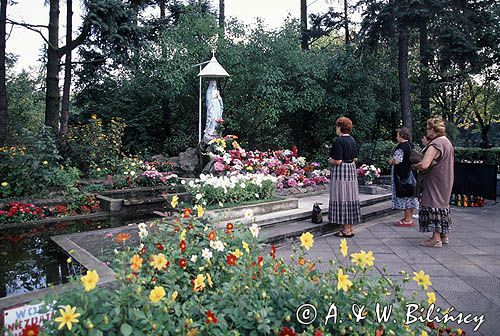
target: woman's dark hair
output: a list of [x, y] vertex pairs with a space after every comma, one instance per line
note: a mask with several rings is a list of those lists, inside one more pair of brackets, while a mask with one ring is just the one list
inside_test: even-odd
[[400, 137], [406, 140], [410, 140], [411, 134], [410, 130], [408, 128], [404, 127], [397, 129], [397, 133], [401, 136]]
[[340, 129], [340, 131], [344, 134], [350, 134], [352, 130], [353, 126], [353, 124], [351, 120], [349, 118], [345, 117], [341, 117], [337, 119], [336, 124]]

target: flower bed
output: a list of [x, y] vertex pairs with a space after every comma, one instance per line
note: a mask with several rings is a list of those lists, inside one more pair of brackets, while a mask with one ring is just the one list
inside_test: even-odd
[[85, 190], [92, 192], [114, 189], [134, 188], [138, 187], [159, 186], [177, 186], [179, 181], [178, 176], [172, 172], [172, 163], [168, 162], [153, 162], [144, 161], [136, 157], [124, 157], [118, 166], [117, 170], [114, 173], [106, 169], [102, 169], [98, 167], [94, 167], [93, 176], [102, 179], [97, 183], [91, 184], [84, 187]]
[[297, 156], [297, 152], [295, 147], [291, 150], [282, 150], [262, 152], [260, 151], [246, 151], [236, 142], [237, 136], [229, 135], [223, 138], [218, 138], [210, 141], [210, 157], [215, 160], [214, 167], [215, 172], [222, 174], [226, 174], [232, 172], [245, 173], [249, 172], [253, 173], [270, 174], [274, 175], [277, 179], [277, 185], [278, 189], [294, 187], [304, 187], [324, 184], [328, 183], [329, 170], [320, 170], [320, 163], [312, 162], [307, 162], [304, 157]]
[[40, 219], [44, 217], [44, 212], [41, 208], [37, 207], [33, 204], [26, 204], [22, 202], [10, 202], [8, 206], [7, 210], [0, 210], [0, 224], [4, 223], [13, 222], [25, 222]]
[[[78, 279], [74, 290], [63, 295], [48, 295], [44, 302], [57, 302], [58, 308], [56, 319], [43, 322], [44, 333], [66, 335], [84, 334], [95, 335], [109, 334], [138, 335], [299, 335], [410, 335], [436, 335], [437, 329], [446, 330], [444, 325], [416, 323], [406, 324], [406, 304], [419, 303], [423, 309], [432, 309], [436, 296], [432, 291], [427, 293], [428, 303], [404, 296], [404, 283], [411, 281], [411, 276], [403, 272], [403, 283], [381, 276], [369, 275], [376, 259], [372, 252], [358, 251], [349, 255], [346, 241], [342, 239], [339, 248], [343, 258], [327, 272], [320, 272], [313, 261], [307, 260], [306, 253], [314, 244], [314, 236], [307, 232], [300, 237], [301, 245], [289, 264], [278, 258], [275, 246], [262, 251], [258, 244], [259, 227], [255, 224], [249, 227], [238, 223], [227, 223], [224, 229], [218, 230], [199, 213], [184, 208], [174, 220], [150, 226], [143, 224], [139, 227], [140, 243], [133, 243], [130, 234], [122, 234], [111, 238], [118, 242], [113, 265], [117, 273], [118, 285], [113, 289], [95, 287], [100, 278], [96, 271], [90, 270]], [[308, 314], [296, 314], [298, 308], [307, 303], [315, 306], [321, 317], [308, 324], [300, 323], [298, 319]], [[376, 317], [376, 302], [383, 307], [391, 305], [390, 323], [379, 323]], [[414, 273], [413, 280], [426, 291], [431, 284], [430, 277], [421, 270]], [[332, 316], [325, 322], [334, 302], [341, 324]], [[351, 315], [353, 302], [359, 307], [358, 316]], [[26, 326], [39, 329], [43, 326]]]
[[38, 207], [31, 203], [17, 202], [10, 202], [5, 210], [0, 210], [0, 224], [18, 222], [26, 222], [51, 217], [59, 217], [72, 216], [82, 214], [87, 214], [97, 212], [100, 208], [100, 204], [95, 195], [79, 195], [73, 197], [73, 200], [68, 204], [58, 204], [50, 206], [44, 206]]
[[362, 182], [362, 183], [366, 185], [372, 185], [376, 178], [380, 177], [381, 171], [381, 170], [373, 165], [368, 165], [364, 164], [357, 168], [358, 179], [359, 177]]
[[238, 203], [251, 200], [271, 198], [274, 194], [276, 181], [276, 177], [259, 173], [254, 174], [231, 174], [227, 176], [217, 176], [201, 174], [199, 179], [191, 180], [188, 184], [188, 190], [192, 195], [193, 200], [198, 204], [202, 204], [205, 206], [217, 204], [222, 205], [226, 203]]

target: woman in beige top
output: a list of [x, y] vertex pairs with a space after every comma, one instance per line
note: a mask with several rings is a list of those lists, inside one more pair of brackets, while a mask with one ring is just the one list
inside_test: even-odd
[[[454, 178], [454, 151], [453, 146], [446, 136], [445, 129], [445, 123], [441, 117], [427, 119], [426, 137], [430, 140], [425, 151], [422, 161], [414, 166], [417, 169], [423, 171], [430, 169], [425, 175], [424, 181], [424, 185], [420, 202], [419, 221], [419, 226], [420, 232], [432, 232], [433, 236], [428, 240], [423, 241], [421, 245], [427, 247], [442, 247], [442, 244], [448, 244], [449, 240], [448, 236], [451, 225], [451, 220], [449, 202], [452, 190]], [[437, 163], [431, 166], [433, 160]]]

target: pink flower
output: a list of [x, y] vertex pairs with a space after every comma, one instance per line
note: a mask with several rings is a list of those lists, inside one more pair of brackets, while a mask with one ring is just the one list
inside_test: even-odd
[[220, 172], [224, 171], [225, 166], [224, 165], [223, 163], [219, 162], [215, 162], [214, 167], [215, 170]]
[[289, 187], [293, 187], [297, 186], [297, 181], [294, 179], [289, 179], [287, 182], [287, 183]]

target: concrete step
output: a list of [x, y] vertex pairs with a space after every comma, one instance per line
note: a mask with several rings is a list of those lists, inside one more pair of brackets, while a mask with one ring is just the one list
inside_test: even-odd
[[[289, 210], [274, 212], [255, 216], [255, 222], [262, 229], [271, 226], [286, 224], [310, 219], [313, 204], [316, 202], [323, 204], [321, 205], [324, 220], [327, 216], [328, 212], [328, 200], [329, 194], [324, 194], [299, 199], [297, 208]], [[391, 199], [391, 194], [386, 194], [384, 195], [376, 195], [364, 196], [360, 201], [362, 212], [363, 215], [363, 209], [375, 205], [385, 202]], [[380, 206], [376, 211], [383, 211], [384, 208], [388, 206], [390, 209], [390, 204], [385, 206]], [[244, 218], [231, 219], [236, 221], [245, 222]], [[378, 215], [375, 211], [373, 215]], [[370, 214], [373, 210], [369, 210]]]
[[[306, 220], [284, 222], [273, 225], [265, 225], [262, 229], [260, 234], [267, 243], [275, 243], [290, 239], [297, 237], [306, 232], [310, 232], [314, 235], [321, 235], [339, 230], [342, 226], [333, 225], [329, 224], [327, 219], [320, 224], [313, 224], [309, 218]], [[391, 209], [391, 201], [386, 200], [376, 203], [362, 206], [361, 210], [362, 214], [362, 221], [365, 222], [386, 216], [391, 214], [395, 211]]]
[[246, 211], [250, 210], [255, 215], [259, 215], [281, 213], [287, 211], [294, 210], [298, 208], [299, 201], [295, 197], [286, 199], [271, 201], [263, 203], [252, 204], [232, 207], [228, 208], [212, 210], [207, 211], [207, 215], [209, 215], [215, 218], [227, 220], [231, 220], [235, 218], [243, 218]]

